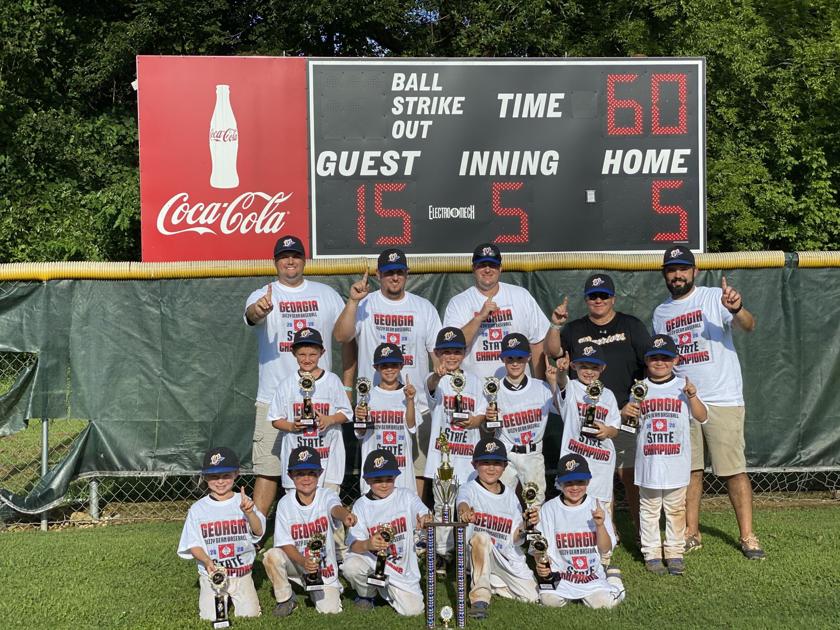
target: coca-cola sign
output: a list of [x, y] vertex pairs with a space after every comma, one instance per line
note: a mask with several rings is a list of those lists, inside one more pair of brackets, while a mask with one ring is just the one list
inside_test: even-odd
[[308, 171], [305, 60], [300, 58], [144, 57], [137, 58], [138, 74], [142, 232], [142, 259], [151, 262], [163, 261], [259, 259], [271, 258], [275, 239], [281, 233], [293, 233], [309, 244]]

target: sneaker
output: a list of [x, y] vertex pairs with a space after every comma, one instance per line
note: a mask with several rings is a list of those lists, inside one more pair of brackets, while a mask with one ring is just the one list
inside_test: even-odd
[[747, 537], [740, 539], [741, 550], [745, 557], [750, 560], [762, 560], [766, 559], [766, 555], [760, 544], [758, 539], [753, 533]]
[[363, 611], [369, 611], [374, 609], [375, 605], [374, 599], [372, 598], [357, 596], [354, 601], [355, 609]]
[[655, 558], [654, 559], [646, 560], [645, 565], [646, 570], [660, 576], [666, 575], [668, 571], [660, 558]]
[[682, 576], [685, 571], [685, 566], [683, 558], [673, 558], [667, 560], [667, 570], [670, 575], [678, 576]]
[[487, 602], [480, 601], [472, 604], [470, 608], [469, 615], [471, 619], [478, 620], [482, 620], [486, 619], [488, 615], [489, 603]]
[[274, 608], [272, 614], [276, 617], [282, 618], [291, 615], [296, 608], [297, 604], [295, 597], [293, 596], [283, 602], [278, 602]]
[[684, 553], [686, 554], [692, 551], [698, 550], [702, 548], [702, 542], [699, 536], [692, 535], [685, 538], [685, 546]]

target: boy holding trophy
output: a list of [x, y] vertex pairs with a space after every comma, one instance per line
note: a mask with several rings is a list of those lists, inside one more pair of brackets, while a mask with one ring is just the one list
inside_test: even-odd
[[[641, 549], [647, 570], [658, 575], [682, 575], [684, 571], [684, 554], [686, 519], [686, 493], [691, 471], [690, 425], [692, 418], [703, 424], [707, 419], [707, 408], [697, 395], [696, 387], [686, 378], [675, 376], [673, 370], [678, 361], [677, 345], [669, 334], [655, 335], [645, 355], [647, 395], [639, 404], [641, 413], [635, 465], [635, 481], [640, 493], [640, 525]], [[665, 513], [666, 531], [664, 546], [665, 565], [662, 560], [663, 548], [659, 525], [661, 512]]]
[[[521, 546], [524, 539], [525, 523], [515, 491], [500, 481], [508, 464], [506, 446], [495, 437], [480, 440], [475, 448], [472, 461], [477, 477], [461, 486], [457, 499], [457, 509], [459, 521], [470, 524], [466, 534], [472, 571], [472, 581], [470, 593], [470, 616], [475, 619], [486, 619], [492, 594], [528, 602], [537, 602], [537, 585], [526, 563], [526, 558]], [[538, 523], [538, 511], [531, 508], [525, 515], [532, 527]]]
[[428, 509], [416, 494], [416, 490], [395, 486], [395, 479], [401, 474], [395, 456], [389, 450], [375, 449], [366, 456], [363, 467], [363, 476], [370, 489], [354, 503], [353, 512], [359, 519], [349, 531], [350, 552], [346, 556], [342, 569], [344, 576], [357, 594], [356, 607], [362, 610], [372, 610], [377, 593], [402, 616], [413, 616], [421, 614], [425, 608], [420, 585], [420, 574], [415, 547], [414, 533], [415, 527], [424, 527], [431, 519]]
[[190, 507], [182, 532], [177, 552], [182, 559], [195, 559], [199, 574], [199, 614], [201, 619], [219, 622], [218, 627], [226, 627], [228, 595], [232, 598], [237, 617], [255, 617], [260, 615], [260, 605], [252, 578], [252, 567], [256, 554], [254, 544], [259, 541], [265, 530], [265, 517], [256, 507], [243, 488], [234, 493], [233, 484], [239, 473], [239, 459], [231, 449], [223, 447], [209, 449], [203, 458], [202, 477], [208, 488], [208, 494]]
[[350, 527], [356, 522], [355, 516], [343, 506], [336, 491], [317, 485], [322, 472], [321, 461], [317, 451], [309, 446], [296, 447], [291, 453], [285, 469], [294, 483], [294, 490], [287, 492], [277, 504], [274, 535], [274, 547], [264, 554], [263, 563], [272, 584], [277, 603], [273, 612], [274, 616], [285, 617], [291, 614], [297, 605], [290, 582], [304, 586], [319, 613], [338, 613], [342, 611], [340, 596], [342, 588], [338, 580], [338, 571], [333, 532], [338, 522]]
[[[413, 474], [412, 436], [416, 430], [415, 411], [416, 388], [406, 379], [405, 385], [401, 381], [401, 370], [403, 366], [403, 354], [396, 344], [382, 343], [375, 349], [373, 359], [374, 368], [379, 375], [379, 383], [373, 387], [368, 379], [358, 379], [357, 384], [357, 398], [354, 413], [354, 428], [361, 445], [362, 462], [375, 449], [387, 450], [395, 456], [400, 474], [397, 478], [397, 485], [416, 492], [416, 485]], [[370, 488], [363, 477], [360, 481], [360, 494], [365, 494]], [[369, 388], [367, 394], [359, 389]], [[406, 475], [407, 464], [410, 470]]]
[[554, 408], [552, 392], [547, 383], [527, 375], [531, 355], [530, 344], [525, 336], [519, 333], [510, 333], [502, 339], [500, 357], [504, 364], [505, 372], [493, 401], [489, 398], [485, 414], [487, 427], [491, 427], [494, 421], [501, 424], [496, 430], [495, 437], [503, 443], [507, 451], [508, 464], [502, 476], [502, 481], [514, 491], [519, 481], [523, 487], [535, 483], [537, 492], [532, 505], [540, 505], [544, 502], [546, 485], [542, 442], [550, 411]]

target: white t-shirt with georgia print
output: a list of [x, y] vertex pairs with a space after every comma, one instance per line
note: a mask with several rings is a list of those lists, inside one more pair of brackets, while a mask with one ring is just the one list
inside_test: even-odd
[[[411, 436], [415, 431], [405, 425], [406, 407], [404, 388], [391, 391], [376, 386], [372, 388], [368, 405], [368, 420], [373, 422], [373, 426], [365, 431], [360, 440], [361, 448], [361, 461], [364, 462], [371, 451], [381, 449], [391, 452], [395, 457], [401, 474], [396, 477], [396, 485], [416, 492], [416, 484], [413, 469], [413, 454]], [[362, 495], [368, 491], [369, 487], [364, 478], [360, 478], [360, 491]], [[419, 416], [415, 411], [415, 417]], [[357, 436], [361, 434], [357, 430]]]
[[497, 403], [502, 427], [496, 429], [495, 437], [503, 442], [509, 452], [513, 445], [522, 446], [541, 443], [545, 433], [549, 412], [554, 409], [554, 398], [547, 382], [527, 376], [525, 386], [518, 390], [511, 390], [502, 382], [499, 388]]
[[[529, 292], [522, 287], [500, 282], [497, 294], [492, 298], [498, 308], [488, 319], [482, 322], [475, 338], [468, 348], [462, 368], [481, 377], [494, 376], [501, 378], [504, 374], [504, 368], [500, 361], [501, 342], [505, 335], [516, 332], [524, 335], [532, 344], [540, 342], [544, 339], [549, 328], [549, 321]], [[446, 308], [442, 325], [462, 328], [472, 320], [481, 310], [488, 298], [473, 286], [452, 298]]]

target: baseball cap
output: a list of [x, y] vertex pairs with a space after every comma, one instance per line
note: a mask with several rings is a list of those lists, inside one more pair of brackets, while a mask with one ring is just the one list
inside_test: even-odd
[[495, 438], [484, 438], [479, 441], [474, 448], [472, 459], [473, 462], [480, 461], [507, 461], [507, 455], [506, 448], [502, 442]]
[[572, 363], [581, 362], [606, 365], [606, 361], [602, 357], [602, 353], [599, 347], [595, 344], [588, 343], [586, 344], [580, 344], [576, 345], [572, 354]]
[[570, 481], [581, 480], [590, 480], [592, 476], [586, 459], [580, 455], [575, 453], [569, 453], [561, 458], [558, 463], [557, 470], [558, 472], [555, 479], [555, 487], [559, 488], [560, 484]]
[[321, 460], [319, 454], [314, 448], [306, 446], [299, 446], [292, 450], [289, 457], [287, 471], [291, 472], [305, 470], [321, 470]]
[[406, 255], [402, 250], [394, 248], [390, 248], [383, 251], [379, 256], [377, 262], [377, 267], [378, 271], [383, 272], [394, 270], [408, 270]]
[[291, 235], [287, 235], [285, 236], [281, 236], [276, 242], [274, 248], [274, 259], [278, 258], [283, 252], [295, 252], [305, 257], [305, 251], [303, 243], [299, 238]]
[[383, 449], [375, 449], [369, 453], [365, 460], [363, 468], [363, 477], [367, 479], [372, 478], [392, 476], [396, 476], [400, 474], [396, 458], [391, 452]]
[[675, 246], [666, 250], [663, 257], [663, 267], [671, 265], [679, 265], [696, 266], [694, 254], [687, 248], [680, 246]]
[[472, 262], [473, 266], [485, 262], [489, 262], [500, 265], [502, 264], [501, 254], [499, 248], [495, 245], [491, 243], [484, 243], [477, 246], [473, 253]]
[[656, 355], [662, 355], [666, 356], [677, 357], [678, 355], [677, 347], [672, 337], [666, 334], [657, 334], [652, 339], [651, 343], [645, 353], [645, 357]]
[[615, 289], [613, 281], [609, 275], [601, 273], [597, 273], [590, 276], [586, 281], [584, 289], [584, 295], [587, 296], [593, 293], [606, 293], [611, 296], [615, 295]]
[[375, 348], [373, 365], [378, 365], [398, 363], [404, 363], [404, 358], [400, 349], [397, 345], [390, 343], [383, 343]]
[[315, 345], [323, 348], [323, 343], [321, 335], [319, 331], [313, 328], [305, 327], [295, 332], [293, 339], [292, 347], [308, 344], [309, 345]]
[[526, 357], [530, 356], [530, 344], [527, 338], [520, 333], [509, 333], [502, 339], [500, 357]]
[[435, 349], [454, 348], [466, 348], [466, 343], [464, 333], [460, 328], [454, 327], [444, 327], [438, 332], [435, 344]]
[[240, 463], [238, 457], [230, 448], [224, 447], [215, 447], [210, 449], [205, 453], [201, 472], [204, 474], [210, 474], [236, 471], [240, 468]]

